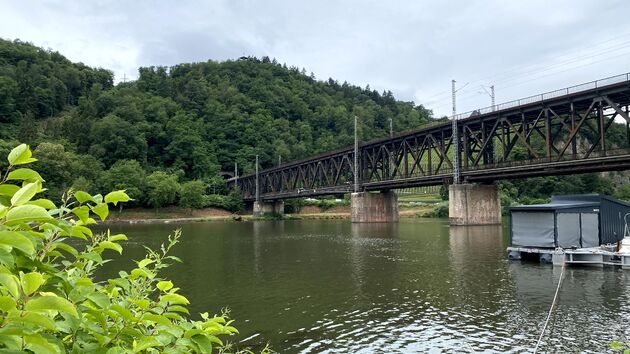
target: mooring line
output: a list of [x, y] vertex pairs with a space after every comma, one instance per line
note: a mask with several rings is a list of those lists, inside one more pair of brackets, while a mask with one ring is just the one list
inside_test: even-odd
[[534, 354], [536, 354], [538, 350], [539, 346], [541, 342], [547, 326], [552, 314], [553, 310], [555, 306], [560, 287], [562, 283], [563, 279], [564, 272], [566, 264], [566, 261], [563, 261], [563, 264], [560, 276], [555, 294], [546, 320], [544, 324], [543, 329], [539, 337], [536, 345], [534, 349]]

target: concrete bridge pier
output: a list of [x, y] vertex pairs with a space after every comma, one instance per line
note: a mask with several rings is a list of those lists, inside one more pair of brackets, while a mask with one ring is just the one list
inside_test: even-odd
[[376, 192], [378, 193], [364, 192], [352, 193], [351, 198], [351, 221], [354, 223], [379, 222], [397, 222], [399, 218], [397, 196], [395, 192], [389, 191]]
[[499, 194], [497, 185], [461, 184], [449, 185], [449, 220], [451, 225], [489, 225], [501, 223], [501, 208]]
[[284, 216], [284, 200], [273, 200], [271, 201], [255, 201], [253, 205], [253, 215], [256, 216], [272, 215], [275, 216]]

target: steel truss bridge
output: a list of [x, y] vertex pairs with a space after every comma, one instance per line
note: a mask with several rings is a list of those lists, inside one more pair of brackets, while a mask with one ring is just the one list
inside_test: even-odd
[[[630, 169], [630, 73], [616, 76], [505, 103], [456, 116], [459, 142], [460, 179], [465, 182], [488, 182], [505, 179]], [[382, 139], [360, 144], [358, 150], [358, 170], [361, 191], [372, 191], [452, 183], [454, 149], [452, 122], [443, 122]], [[349, 147], [261, 171], [256, 174], [231, 179], [229, 183], [233, 189], [236, 183], [244, 201], [255, 201], [257, 182], [259, 189], [259, 200], [268, 200], [348, 193], [354, 189], [354, 147]], [[610, 129], [616, 120], [625, 123], [625, 129]], [[616, 141], [623, 141], [622, 147], [612, 143], [612, 133], [617, 134]], [[619, 131], [624, 133], [620, 140]]]

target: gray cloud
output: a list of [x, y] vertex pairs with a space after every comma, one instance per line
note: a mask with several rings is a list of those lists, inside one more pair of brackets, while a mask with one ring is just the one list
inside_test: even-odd
[[467, 85], [458, 93], [459, 111], [470, 110], [490, 103], [481, 86], [496, 85], [498, 102], [513, 99], [630, 70], [625, 56], [630, 53], [630, 31], [625, 28], [625, 17], [630, 7], [626, 1], [552, 1], [533, 0], [525, 2], [489, 1], [301, 1], [180, 1], [176, 2], [138, 1], [119, 1], [45, 2], [0, 0], [0, 37], [21, 39], [58, 50], [73, 60], [114, 70], [118, 78], [137, 76], [137, 66], [172, 65], [182, 62], [229, 59], [244, 55], [269, 56], [314, 73], [320, 79], [331, 78], [381, 90], [391, 90], [398, 98], [423, 104], [441, 114], [450, 114], [450, 79], [456, 78], [459, 86]]

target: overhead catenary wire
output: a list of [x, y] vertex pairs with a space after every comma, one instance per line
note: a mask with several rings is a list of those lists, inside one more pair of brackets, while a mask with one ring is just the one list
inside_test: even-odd
[[[587, 51], [583, 51], [578, 54], [561, 56], [550, 65], [538, 64], [532, 64], [521, 66], [517, 66], [497, 74], [471, 80], [471, 84], [491, 82], [493, 84], [507, 83], [517, 81], [522, 81], [523, 78], [527, 78], [532, 81], [538, 78], [531, 78], [531, 74], [537, 75], [551, 71], [551, 74], [542, 76], [545, 77], [558, 73], [570, 70], [566, 68], [567, 64], [578, 64], [582, 61], [606, 55], [611, 52], [616, 52], [623, 49], [630, 48], [630, 41], [625, 41], [604, 47], [604, 44], [614, 41], [625, 36], [630, 36], [630, 32], [619, 37], [604, 41], [594, 46], [588, 46]], [[438, 93], [427, 97], [422, 104], [427, 105], [439, 103], [446, 103], [449, 99], [448, 95], [450, 91], [442, 91]], [[575, 68], [591, 65], [595, 63], [616, 58], [623, 55], [630, 54], [627, 50], [597, 61], [579, 65]], [[469, 92], [459, 96], [462, 101], [470, 97], [476, 96], [477, 92]], [[506, 86], [511, 87], [518, 86], [520, 82], [518, 84]]]
[[[514, 84], [500, 86], [501, 90], [517, 87], [530, 82], [580, 68], [615, 59], [630, 54], [630, 50], [620, 52], [615, 55], [609, 56], [596, 60], [591, 60], [585, 63], [583, 63], [576, 61], [572, 64], [580, 64], [578, 65], [574, 65], [566, 66], [567, 63], [559, 63], [537, 72], [526, 72], [516, 77], [502, 80], [490, 81], [496, 86], [501, 83], [512, 83]], [[458, 96], [459, 101], [465, 101], [471, 98], [477, 97], [480, 94], [476, 91], [468, 91]], [[433, 105], [447, 104], [449, 100], [448, 98], [443, 98], [422, 102], [424, 106]]]

